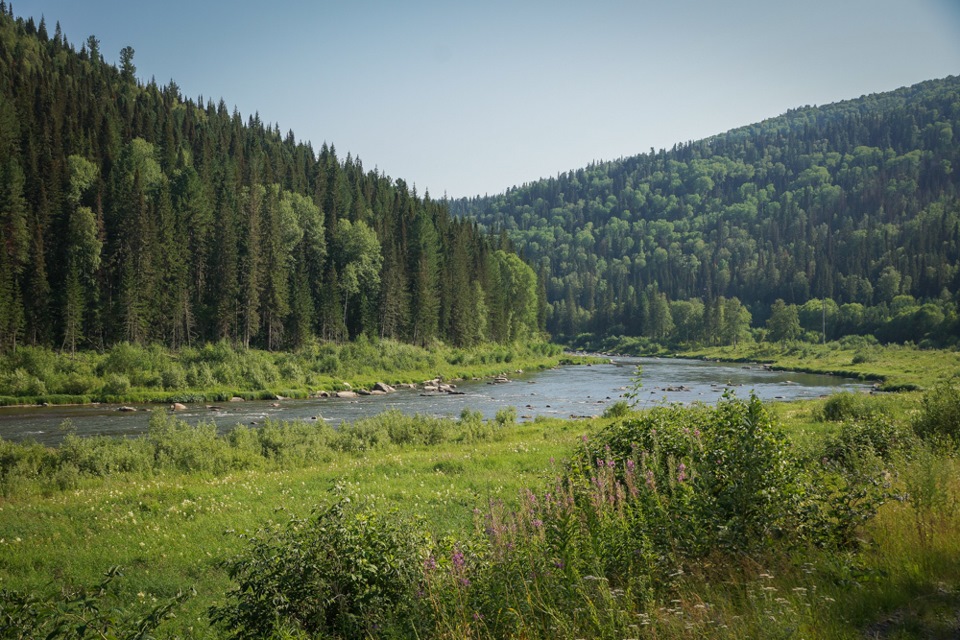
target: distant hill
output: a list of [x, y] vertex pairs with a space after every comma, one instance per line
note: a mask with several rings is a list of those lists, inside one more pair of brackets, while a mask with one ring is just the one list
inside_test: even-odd
[[[549, 331], [569, 337], [586, 332], [706, 342], [718, 342], [722, 304], [735, 297], [753, 313], [754, 324], [762, 325], [777, 298], [800, 307], [812, 299], [832, 299], [830, 332], [875, 332], [888, 340], [955, 339], [956, 298], [960, 287], [960, 77], [952, 77], [821, 107], [804, 107], [762, 122], [699, 141], [588, 167], [511, 189], [498, 196], [453, 201], [452, 210], [506, 234], [546, 281]], [[926, 302], [937, 327], [890, 323], [899, 315], [919, 313]], [[675, 314], [700, 313], [701, 322], [685, 328]]]
[[0, 3], [0, 351], [25, 343], [65, 348], [101, 348], [120, 341], [166, 344], [174, 348], [198, 341], [220, 340], [272, 349], [296, 348], [316, 338], [342, 340], [364, 334], [427, 344], [438, 338], [460, 346], [488, 340], [506, 342], [539, 332], [536, 273], [481, 232], [475, 223], [451, 217], [445, 205], [379, 173], [365, 171], [358, 158], [339, 159], [333, 146], [315, 149], [253, 115], [245, 120], [222, 101], [187, 100], [173, 81], [165, 86], [137, 81], [133, 48], [122, 49], [119, 68], [105, 63], [93, 35], [77, 49], [56, 26], [52, 33], [43, 20], [16, 18], [6, 3]]

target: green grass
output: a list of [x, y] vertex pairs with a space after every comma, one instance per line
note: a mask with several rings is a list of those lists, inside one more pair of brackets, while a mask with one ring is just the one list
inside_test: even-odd
[[317, 343], [295, 352], [274, 352], [240, 349], [224, 342], [172, 351], [159, 346], [139, 346], [121, 343], [104, 352], [61, 353], [39, 347], [20, 347], [14, 352], [0, 356], [0, 405], [27, 404], [82, 404], [92, 402], [124, 403], [224, 401], [235, 395], [247, 399], [272, 399], [279, 396], [303, 398], [323, 390], [370, 389], [379, 381], [389, 384], [418, 383], [438, 377], [448, 380], [488, 377], [501, 373], [549, 368], [564, 363], [587, 362], [592, 359], [566, 355], [558, 345], [541, 342], [505, 345], [491, 343], [463, 349], [436, 343], [425, 349], [396, 341], [359, 339], [346, 344]]
[[[338, 450], [334, 444], [327, 455], [295, 468], [267, 468], [190, 474], [170, 468], [94, 478], [80, 475], [69, 490], [50, 486], [0, 499], [0, 588], [50, 595], [82, 585], [94, 585], [111, 565], [124, 566], [125, 576], [112, 584], [108, 602], [142, 612], [192, 586], [198, 591], [160, 628], [161, 636], [206, 637], [210, 634], [208, 607], [224, 604], [232, 584], [222, 563], [247, 549], [245, 536], [271, 524], [308, 516], [314, 508], [327, 502], [335, 485], [344, 486], [355, 500], [381, 512], [396, 506], [405, 517], [422, 516], [422, 526], [440, 540], [467, 541], [475, 528], [475, 509], [486, 510], [493, 501], [516, 507], [523, 489], [540, 490], [566, 470], [563, 464], [586, 434], [592, 439], [613, 419], [545, 420], [503, 426], [468, 442], [447, 440], [434, 445], [389, 444], [376, 448]], [[687, 564], [668, 588], [644, 607], [626, 606], [605, 628], [614, 637], [689, 638], [951, 638], [960, 604], [960, 461], [947, 449], [925, 446], [891, 453], [887, 459], [877, 458], [874, 449], [862, 449], [857, 464], [879, 475], [891, 496], [858, 532], [863, 545], [845, 551], [795, 547], [788, 553], [776, 548], [731, 555], [718, 552]], [[859, 442], [856, 423], [827, 420], [824, 400], [771, 404], [774, 418], [805, 458], [816, 461], [831, 442]], [[889, 421], [908, 426], [924, 408], [920, 393], [863, 398]], [[487, 638], [466, 616], [461, 626], [436, 636], [453, 638], [468, 631]], [[546, 631], [528, 628], [529, 637], [545, 637]]]
[[358, 454], [341, 454], [326, 462], [306, 469], [234, 472], [219, 477], [176, 473], [149, 479], [126, 476], [84, 481], [79, 489], [22, 499], [0, 500], [0, 588], [41, 592], [96, 583], [111, 565], [125, 567], [125, 577], [116, 582], [116, 600], [148, 606], [193, 585], [197, 592], [174, 621], [166, 623], [167, 632], [196, 638], [208, 633], [207, 607], [221, 602], [231, 584], [220, 563], [244, 547], [240, 534], [249, 534], [270, 522], [285, 522], [292, 513], [303, 517], [327, 498], [334, 484], [342, 483], [363, 500], [379, 507], [394, 506], [411, 515], [423, 515], [429, 528], [445, 536], [472, 529], [473, 508], [491, 499], [514, 500], [521, 488], [534, 485], [560, 472], [558, 465], [579, 435], [591, 426], [588, 422], [550, 420], [525, 423], [504, 429], [491, 440], [468, 445], [453, 443], [437, 446], [395, 447]]
[[960, 352], [952, 350], [922, 349], [907, 345], [883, 345], [847, 340], [825, 344], [796, 343], [785, 345], [765, 343], [744, 344], [737, 347], [717, 347], [696, 349], [675, 354], [684, 357], [696, 357], [715, 360], [760, 362], [769, 364], [779, 369], [832, 374], [877, 381], [881, 389], [890, 391], [930, 389], [939, 382], [960, 376]]

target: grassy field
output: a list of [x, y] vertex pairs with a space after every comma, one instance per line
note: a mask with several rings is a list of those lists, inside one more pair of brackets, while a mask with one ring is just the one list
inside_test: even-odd
[[[361, 517], [400, 518], [408, 538], [429, 537], [442, 569], [456, 576], [458, 552], [477, 567], [469, 588], [452, 581], [435, 586], [430, 637], [503, 637], [796, 638], [956, 638], [960, 608], [960, 469], [953, 445], [941, 439], [921, 439], [926, 418], [958, 422], [956, 392], [939, 394], [848, 395], [826, 400], [771, 405], [770, 444], [781, 430], [788, 438], [775, 451], [790, 451], [799, 471], [834, 459], [814, 484], [833, 483], [829, 497], [831, 518], [857, 520], [842, 545], [762, 537], [761, 543], [734, 551], [714, 542], [696, 552], [672, 551], [670, 570], [642, 589], [630, 581], [615, 589], [616, 576], [569, 574], [570, 591], [546, 593], [557, 585], [531, 574], [518, 583], [482, 542], [491, 513], [522, 512], [526, 502], [572, 472], [566, 464], [588, 441], [603, 457], [603, 439], [620, 429], [643, 428], [645, 418], [634, 416], [577, 421], [546, 420], [517, 424], [506, 414], [483, 425], [472, 415], [457, 421], [419, 423], [394, 416], [355, 425], [336, 435], [327, 434], [307, 455], [294, 456], [296, 430], [251, 443], [252, 430], [242, 430], [233, 440], [199, 441], [194, 431], [172, 429], [169, 417], [155, 429], [149, 466], [129, 463], [141, 454], [89, 443], [71, 458], [23, 450], [6, 442], [1, 452], [6, 496], [0, 500], [0, 583], [7, 615], [18, 592], [56, 599], [98, 583], [110, 566], [121, 565], [125, 574], [108, 585], [106, 603], [132, 621], [191, 587], [196, 590], [158, 629], [158, 636], [208, 637], [225, 631], [211, 627], [208, 610], [231, 603], [227, 559], [250, 557], [250, 535], [265, 527], [274, 543], [290, 518], [306, 518], [340, 491], [350, 496]], [[679, 451], [658, 474], [666, 527], [708, 516], [694, 508], [698, 494], [673, 493], [686, 487], [673, 481], [681, 460], [696, 474], [696, 454]], [[500, 584], [516, 584], [515, 591], [531, 603], [530, 612], [493, 623], [490, 602]], [[680, 413], [655, 418], [665, 434], [726, 424], [709, 414]], [[516, 543], [530, 554], [525, 563], [553, 557], [547, 539], [521, 537], [522, 523], [503, 516], [515, 529]], [[675, 544], [695, 544], [697, 534], [679, 528]], [[110, 457], [127, 460], [133, 471], [124, 472], [104, 462]], [[599, 540], [615, 554], [619, 534]], [[346, 637], [380, 637], [377, 626]], [[206, 472], [183, 472], [191, 459]], [[76, 465], [64, 482], [56, 469]], [[601, 475], [587, 473], [597, 487]], [[523, 611], [522, 601], [508, 609]]]
[[683, 352], [682, 356], [723, 360], [768, 363], [780, 369], [802, 371], [813, 373], [827, 373], [877, 381], [881, 389], [891, 391], [929, 389], [939, 382], [951, 380], [960, 375], [960, 351], [924, 349], [903, 345], [877, 345], [855, 338], [824, 344], [797, 343], [786, 345], [766, 343], [752, 343], [735, 346], [704, 348]]
[[328, 497], [335, 484], [343, 485], [366, 503], [384, 508], [396, 506], [411, 516], [422, 515], [428, 528], [442, 537], [472, 530], [473, 508], [492, 499], [514, 500], [522, 488], [537, 485], [560, 471], [558, 465], [589, 423], [553, 420], [512, 425], [483, 441], [426, 446], [388, 446], [361, 453], [329, 453], [329, 459], [301, 469], [240, 471], [221, 475], [171, 472], [148, 478], [125, 474], [82, 481], [78, 488], [65, 491], [50, 489], [26, 498], [0, 499], [0, 584], [1, 588], [39, 592], [93, 585], [111, 565], [124, 567], [124, 577], [116, 581], [115, 601], [139, 611], [192, 586], [198, 594], [186, 602], [177, 618], [165, 625], [167, 633], [203, 638], [208, 632], [207, 608], [222, 601], [231, 583], [220, 563], [243, 548], [243, 535], [274, 522], [284, 522], [293, 514], [304, 516]]

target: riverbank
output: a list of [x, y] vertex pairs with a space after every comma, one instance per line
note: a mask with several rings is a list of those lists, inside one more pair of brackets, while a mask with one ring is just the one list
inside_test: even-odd
[[647, 340], [627, 337], [611, 338], [603, 342], [603, 353], [617, 353], [636, 356], [690, 358], [739, 363], [763, 364], [772, 369], [848, 377], [876, 383], [878, 389], [884, 391], [913, 391], [933, 388], [937, 383], [960, 375], [960, 351], [941, 349], [921, 349], [911, 345], [882, 345], [873, 340], [857, 336], [849, 336], [839, 340], [824, 344], [803, 342], [771, 343], [744, 342], [736, 346], [699, 347], [684, 349], [670, 349]]
[[950, 350], [920, 349], [911, 345], [879, 345], [848, 339], [824, 344], [794, 343], [785, 345], [765, 343], [756, 343], [736, 346], [701, 348], [677, 353], [677, 357], [692, 357], [732, 362], [751, 362], [765, 364], [775, 369], [844, 376], [875, 382], [880, 391], [913, 391], [931, 389], [937, 384], [960, 375], [960, 352]]
[[518, 343], [509, 345], [485, 344], [463, 350], [437, 343], [425, 349], [394, 341], [361, 339], [347, 344], [320, 343], [293, 353], [238, 349], [225, 342], [172, 351], [156, 345], [144, 347], [120, 343], [104, 353], [92, 352], [63, 353], [41, 348], [23, 347], [0, 358], [0, 405], [50, 405], [225, 402], [233, 398], [248, 400], [313, 397], [326, 392], [373, 390], [377, 382], [389, 385], [414, 384], [439, 378], [446, 381], [462, 379], [489, 378], [519, 370], [540, 370], [564, 364], [588, 363], [598, 360], [565, 354], [561, 346], [544, 342]]

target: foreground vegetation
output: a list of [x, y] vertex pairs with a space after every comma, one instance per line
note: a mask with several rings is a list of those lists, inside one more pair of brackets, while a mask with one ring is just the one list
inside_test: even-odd
[[[73, 440], [57, 451], [3, 444], [4, 499], [0, 519], [3, 619], [24, 625], [35, 611], [85, 612], [83, 602], [104, 602], [113, 617], [100, 626], [121, 629], [160, 622], [159, 635], [254, 637], [649, 637], [951, 637], [960, 600], [960, 470], [955, 453], [960, 430], [960, 388], [942, 385], [921, 396], [879, 397], [843, 393], [821, 402], [778, 405], [773, 413], [753, 399], [727, 398], [716, 407], [667, 407], [633, 415], [621, 405], [602, 420], [513, 423], [509, 410], [487, 423], [469, 412], [456, 421], [388, 414], [335, 431], [321, 425], [270, 424], [258, 431], [240, 427], [222, 438], [157, 413], [148, 436], [140, 440]], [[102, 592], [76, 593], [117, 562], [126, 566], [126, 577], [114, 576]], [[58, 614], [35, 618], [36, 630], [66, 617]]]
[[220, 401], [236, 396], [248, 399], [271, 399], [279, 396], [304, 398], [320, 390], [369, 389], [376, 383], [417, 383], [438, 377], [449, 379], [492, 376], [505, 371], [541, 369], [587, 359], [568, 357], [558, 345], [532, 341], [505, 345], [488, 343], [470, 348], [454, 348], [439, 343], [423, 348], [390, 340], [370, 340], [363, 336], [347, 344], [315, 343], [294, 352], [274, 352], [236, 348], [223, 341], [196, 348], [187, 347], [174, 351], [155, 345], [147, 348], [121, 342], [105, 352], [63, 353], [40, 347], [22, 347], [0, 357], [0, 405], [16, 404], [114, 402], [187, 402]]

